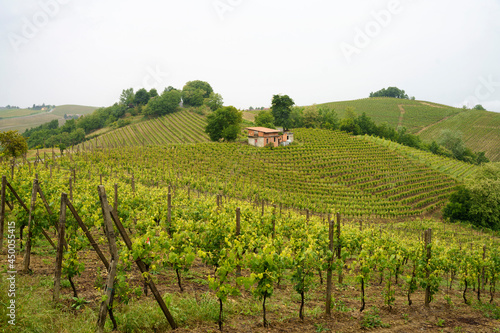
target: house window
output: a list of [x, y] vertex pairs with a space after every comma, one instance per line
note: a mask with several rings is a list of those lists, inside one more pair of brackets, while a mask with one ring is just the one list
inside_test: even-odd
[[266, 144], [269, 143], [269, 139], [266, 139]]

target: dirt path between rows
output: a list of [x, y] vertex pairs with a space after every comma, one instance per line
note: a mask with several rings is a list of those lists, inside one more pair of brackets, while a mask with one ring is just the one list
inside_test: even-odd
[[417, 135], [418, 135], [429, 128], [442, 122], [448, 119], [453, 116], [455, 115], [451, 115], [449, 116], [448, 116], [436, 122], [426, 126], [422, 128], [422, 129], [415, 133]]

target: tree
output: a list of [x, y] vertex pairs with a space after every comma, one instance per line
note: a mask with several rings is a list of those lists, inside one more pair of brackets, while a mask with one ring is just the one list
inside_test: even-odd
[[371, 92], [369, 96], [370, 98], [377, 97], [388, 97], [404, 99], [409, 99], [408, 95], [406, 94], [404, 90], [400, 90], [399, 88], [395, 87], [388, 87], [387, 89], [383, 88], [380, 90], [375, 92]]
[[233, 141], [237, 138], [239, 133], [242, 120], [242, 112], [238, 111], [235, 107], [231, 106], [222, 107], [207, 116], [207, 125], [205, 131], [209, 136], [212, 141], [218, 141], [222, 139], [225, 141]]
[[337, 129], [339, 126], [339, 121], [338, 116], [334, 109], [326, 106], [323, 106], [318, 109], [319, 117], [322, 129], [323, 128], [333, 130]]
[[260, 111], [255, 118], [255, 122], [256, 126], [264, 127], [273, 129], [275, 128], [274, 123], [274, 118], [271, 112], [269, 111]]
[[26, 140], [21, 134], [20, 135], [17, 130], [15, 131], [0, 132], [0, 137], [1, 155], [9, 157], [16, 157], [21, 156], [27, 153], [28, 147]]
[[316, 128], [318, 125], [319, 117], [319, 113], [316, 105], [311, 105], [313, 106], [308, 106], [304, 108], [303, 115], [303, 126], [307, 128]]
[[441, 133], [438, 143], [446, 148], [451, 151], [456, 159], [462, 160], [465, 150], [465, 146], [463, 141], [461, 137], [462, 137], [461, 132], [459, 131], [454, 132], [448, 129], [444, 129]]
[[281, 96], [283, 95], [274, 95], [272, 100], [272, 104], [271, 111], [273, 116], [275, 120], [275, 125], [282, 126], [284, 131], [288, 130], [290, 127], [290, 119], [291, 107], [295, 104], [293, 100], [287, 95]]
[[184, 105], [197, 107], [203, 105], [204, 100], [209, 97], [213, 90], [211, 85], [204, 81], [196, 80], [187, 82], [183, 88], [182, 93], [182, 97]]
[[146, 105], [148, 102], [150, 98], [149, 93], [143, 87], [136, 92], [134, 99], [134, 104], [137, 105]]
[[210, 93], [209, 97], [205, 99], [204, 104], [208, 106], [212, 111], [214, 111], [222, 107], [223, 105], [223, 99], [221, 95], [217, 93], [211, 92], [213, 93]]
[[474, 106], [473, 109], [476, 110], [481, 110], [485, 111], [486, 109], [480, 104], [478, 104]]
[[144, 110], [144, 115], [156, 116], [160, 116], [172, 113], [178, 110], [181, 97], [181, 93], [176, 89], [168, 91], [164, 91], [161, 96], [150, 99]]
[[452, 220], [466, 220], [480, 227], [486, 227], [495, 230], [500, 230], [500, 166], [495, 164], [486, 164], [479, 169], [473, 178], [468, 181], [464, 187], [459, 188], [458, 192], [451, 196], [449, 202], [443, 210], [443, 216]]
[[158, 95], [158, 93], [156, 89], [154, 88], [152, 88], [149, 92], [149, 96], [150, 98], [157, 97]]
[[120, 97], [120, 104], [127, 106], [128, 106], [134, 103], [134, 97], [135, 97], [134, 93], [133, 88], [128, 88], [130, 89], [124, 89], [121, 94]]

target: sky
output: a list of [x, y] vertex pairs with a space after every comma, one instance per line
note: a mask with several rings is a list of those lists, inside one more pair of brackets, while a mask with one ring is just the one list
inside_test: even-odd
[[482, 104], [487, 110], [500, 112], [500, 0], [355, 0], [351, 1], [241, 0], [145, 0], [141, 1], [119, 0], [0, 0], [0, 106], [11, 105], [26, 107], [37, 104], [109, 106], [118, 101], [123, 89], [156, 88], [160, 93], [167, 85], [181, 89], [187, 81], [205, 80], [224, 98], [224, 104], [243, 109], [250, 107], [269, 107], [274, 94], [287, 94], [299, 105], [366, 98], [370, 92], [394, 85], [417, 99], [455, 106]]

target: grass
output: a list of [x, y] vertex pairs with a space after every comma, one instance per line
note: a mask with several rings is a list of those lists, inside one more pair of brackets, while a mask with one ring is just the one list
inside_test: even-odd
[[38, 114], [42, 113], [46, 113], [47, 111], [38, 110], [26, 109], [0, 109], [0, 119], [3, 119], [12, 118], [25, 116]]

